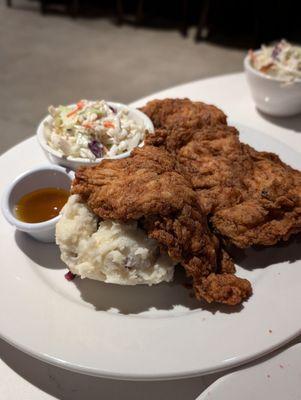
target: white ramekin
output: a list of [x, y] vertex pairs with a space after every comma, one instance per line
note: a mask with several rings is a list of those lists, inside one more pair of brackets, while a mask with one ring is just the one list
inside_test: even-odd
[[65, 168], [53, 165], [47, 165], [32, 169], [23, 173], [5, 188], [3, 195], [1, 204], [2, 212], [8, 222], [19, 230], [27, 233], [39, 241], [50, 243], [55, 241], [55, 226], [61, 215], [46, 221], [38, 223], [29, 223], [23, 222], [16, 218], [14, 208], [19, 199], [24, 195], [38, 189], [49, 187], [58, 187], [63, 189], [70, 190], [72, 180], [74, 176], [73, 172], [66, 172]]
[[[93, 161], [87, 158], [76, 158], [69, 156], [67, 157], [63, 156], [57, 151], [51, 148], [47, 143], [45, 138], [44, 123], [52, 121], [52, 117], [49, 115], [40, 122], [40, 123], [37, 129], [37, 138], [40, 145], [47, 157], [51, 163], [56, 164], [67, 167], [74, 170], [81, 166], [88, 166], [95, 165], [102, 161], [105, 158], [99, 158]], [[140, 124], [143, 124], [150, 133], [154, 133], [154, 127], [149, 117], [137, 109], [128, 106], [124, 104], [112, 102], [107, 102], [109, 105], [118, 110], [126, 107], [129, 111], [129, 118]], [[127, 157], [130, 155], [130, 151], [108, 158], [111, 159], [119, 159]], [[139, 147], [143, 145], [142, 142]]]
[[248, 83], [257, 108], [264, 113], [274, 116], [282, 117], [295, 115], [301, 113], [301, 80], [299, 79], [287, 85], [283, 80], [272, 77], [257, 70], [251, 65], [249, 55], [247, 55], [244, 60], [244, 67]]

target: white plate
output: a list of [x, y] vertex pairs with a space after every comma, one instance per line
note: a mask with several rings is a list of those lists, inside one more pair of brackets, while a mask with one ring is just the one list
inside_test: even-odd
[[[41, 244], [10, 227], [0, 216], [0, 251], [1, 269], [0, 292], [0, 333], [3, 338], [22, 350], [36, 357], [59, 366], [89, 374], [122, 379], [163, 379], [194, 376], [228, 368], [250, 361], [275, 349], [300, 334], [301, 320], [301, 271], [300, 236], [286, 245], [259, 251], [250, 250], [237, 252], [238, 275], [247, 278], [253, 283], [254, 295], [242, 307], [228, 308], [209, 306], [201, 308], [200, 304], [189, 296], [187, 289], [180, 284], [181, 275], [176, 283], [159, 285], [155, 287], [122, 287], [86, 280], [65, 281], [65, 267], [59, 260], [59, 253], [55, 245]], [[9, 182], [22, 171], [44, 162], [44, 158], [33, 137], [11, 149], [0, 158], [0, 174], [1, 186]], [[300, 155], [284, 145], [261, 133], [249, 128], [242, 128], [242, 139], [258, 148], [280, 153], [284, 160], [301, 169]]]
[[234, 372], [219, 379], [197, 398], [197, 400], [264, 400], [270, 399], [273, 400], [297, 400], [301, 398], [301, 344], [298, 344], [258, 364], [242, 370]]

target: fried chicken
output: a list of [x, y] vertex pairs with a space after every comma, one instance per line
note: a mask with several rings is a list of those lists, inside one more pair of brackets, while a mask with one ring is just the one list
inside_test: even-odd
[[244, 248], [253, 245], [273, 245], [282, 240], [288, 240], [291, 235], [301, 232], [301, 172], [293, 169], [284, 163], [274, 153], [259, 152], [246, 145], [242, 145], [243, 149], [249, 156], [253, 164], [252, 173], [244, 176], [243, 182], [247, 190], [243, 195], [242, 201], [231, 207], [227, 207], [216, 212], [213, 216], [211, 220], [217, 231], [237, 246]]
[[141, 149], [135, 149], [129, 158], [118, 160], [104, 160], [97, 166], [78, 169], [72, 188], [72, 193], [79, 194], [95, 214], [104, 219], [112, 219], [124, 222], [132, 220], [138, 220], [140, 226], [147, 232], [148, 236], [156, 240], [160, 244], [162, 251], [167, 251], [170, 257], [181, 264], [185, 268], [188, 275], [192, 277], [195, 294], [198, 299], [204, 299], [209, 302], [214, 301], [232, 305], [240, 303], [251, 295], [251, 285], [247, 280], [241, 279], [232, 274], [234, 270], [233, 262], [221, 247], [219, 241], [209, 230], [207, 226], [206, 216], [200, 206], [196, 195], [189, 182], [178, 170], [176, 160], [167, 151], [151, 146], [146, 146]]
[[208, 216], [214, 231], [230, 243], [243, 248], [255, 245], [272, 245], [281, 240], [286, 240], [293, 234], [301, 231], [301, 174], [282, 162], [275, 154], [257, 151], [239, 141], [239, 135], [236, 129], [222, 124], [210, 125], [200, 129], [188, 128], [157, 129], [154, 134], [147, 136], [146, 143], [164, 148], [176, 157], [180, 170], [190, 180], [204, 211]]
[[224, 125], [218, 125], [205, 127], [201, 129], [180, 129], [170, 130], [162, 129], [156, 130], [155, 134], [147, 136], [146, 143], [155, 145], [166, 149], [176, 157], [182, 173], [185, 173], [190, 180], [198, 196], [204, 210], [207, 214], [211, 214], [222, 208], [225, 208], [236, 204], [242, 201], [243, 194], [247, 189], [244, 183], [244, 177], [252, 171], [252, 163], [249, 156], [241, 145], [238, 132], [235, 128]]
[[148, 115], [156, 128], [178, 128], [182, 127], [189, 128], [202, 128], [203, 126], [214, 125], [218, 123], [222, 124], [226, 124], [226, 115], [219, 109], [217, 107], [200, 102], [193, 102], [186, 98], [184, 99], [173, 99], [155, 100], [148, 102], [145, 106], [141, 108], [141, 111]]

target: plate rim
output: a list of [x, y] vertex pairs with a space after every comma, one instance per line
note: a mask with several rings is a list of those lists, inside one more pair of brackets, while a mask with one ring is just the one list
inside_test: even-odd
[[301, 342], [298, 343], [292, 344], [292, 346], [288, 346], [282, 350], [276, 349], [276, 353], [272, 355], [272, 357], [268, 359], [264, 359], [264, 357], [257, 359], [259, 364], [254, 364], [246, 365], [242, 370], [238, 369], [239, 370], [235, 369], [217, 379], [204, 390], [195, 400], [204, 400], [209, 399], [208, 395], [213, 393], [211, 392], [225, 383], [223, 382], [230, 380], [235, 376], [241, 372], [251, 369], [256, 368], [261, 368], [261, 366], [266, 365], [272, 363], [274, 358], [283, 355], [283, 356], [296, 350], [301, 353]]

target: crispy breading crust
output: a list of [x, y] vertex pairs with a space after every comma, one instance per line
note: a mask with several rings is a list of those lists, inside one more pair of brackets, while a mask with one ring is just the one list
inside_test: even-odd
[[281, 161], [275, 154], [263, 152], [258, 152], [249, 146], [241, 145], [248, 154], [253, 164], [252, 174], [244, 176], [243, 180], [247, 190], [243, 195], [243, 200], [237, 204], [227, 208], [221, 209], [214, 214], [212, 218], [212, 222], [220, 234], [239, 247], [244, 248], [253, 245], [273, 245], [282, 240], [288, 240], [291, 235], [301, 231], [301, 173], [293, 169]]
[[156, 129], [157, 128], [178, 128], [182, 127], [189, 128], [202, 128], [203, 126], [214, 125], [218, 123], [222, 124], [226, 124], [227, 118], [223, 112], [215, 106], [206, 104], [202, 102], [193, 102], [187, 98], [182, 99], [174, 99], [154, 100], [147, 103], [141, 110], [143, 112], [150, 117]]
[[249, 297], [250, 293], [250, 286], [249, 282], [245, 279], [239, 279], [239, 282], [236, 276], [231, 274], [210, 274], [208, 277], [202, 280], [202, 285], [197, 287], [198, 292], [196, 297], [205, 299], [209, 303], [214, 302], [221, 303], [225, 303], [225, 300], [228, 305], [236, 305], [240, 303], [242, 298]]
[[[96, 215], [103, 219], [114, 219], [125, 222], [131, 220], [138, 220], [149, 236], [157, 241], [163, 250], [168, 252], [171, 258], [183, 265], [188, 273], [193, 279], [194, 289], [197, 297], [210, 301], [212, 288], [204, 283], [209, 275], [234, 270], [234, 265], [230, 258], [221, 250], [219, 241], [208, 229], [205, 215], [199, 204], [196, 194], [187, 179], [177, 171], [176, 160], [167, 152], [152, 146], [146, 146], [141, 149], [135, 149], [129, 158], [118, 160], [105, 160], [95, 167], [82, 168], [77, 171], [72, 187], [72, 193], [78, 193]], [[236, 304], [241, 302], [251, 294], [251, 286], [248, 281], [235, 277], [231, 281], [235, 288], [248, 286], [248, 290], [241, 290], [241, 296], [236, 296]], [[215, 298], [226, 304], [234, 304], [233, 295], [229, 293], [229, 302], [225, 295]]]
[[176, 157], [178, 162], [178, 168], [189, 179], [198, 195], [203, 208], [207, 214], [212, 213], [221, 208], [225, 208], [239, 203], [242, 199], [242, 193], [246, 191], [244, 181], [244, 177], [252, 172], [253, 164], [249, 156], [241, 145], [238, 132], [235, 128], [220, 124], [215, 126], [207, 126], [200, 129], [176, 129], [170, 130], [162, 129], [156, 130], [155, 134], [149, 135], [146, 140], [146, 143], [155, 145], [164, 148]]
[[155, 133], [147, 137], [146, 143], [164, 148], [176, 157], [178, 164], [178, 169], [190, 180], [204, 211], [209, 215], [214, 232], [222, 236], [229, 242], [243, 248], [255, 245], [272, 245], [281, 240], [287, 240], [291, 235], [301, 231], [301, 173], [293, 169], [281, 161], [277, 155], [265, 152], [259, 152], [240, 142], [237, 129], [219, 124], [215, 126], [207, 126], [200, 129], [158, 129]]

